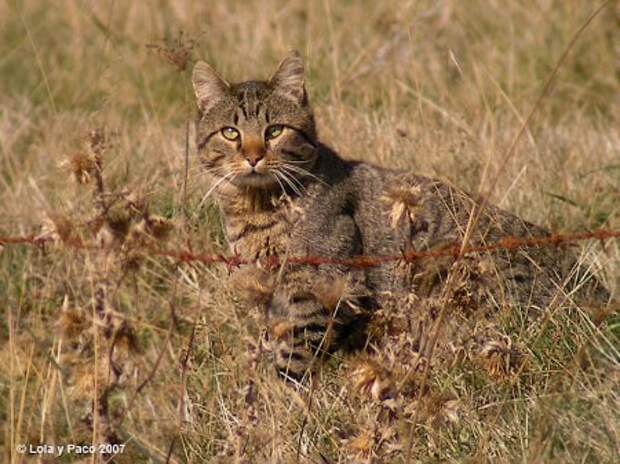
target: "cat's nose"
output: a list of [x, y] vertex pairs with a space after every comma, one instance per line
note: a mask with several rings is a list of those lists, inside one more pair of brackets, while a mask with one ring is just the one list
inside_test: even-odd
[[248, 163], [251, 167], [255, 167], [258, 163], [264, 156], [264, 154], [262, 153], [252, 153], [246, 155], [246, 159]]
[[244, 156], [248, 163], [251, 167], [255, 167], [261, 159], [265, 156], [266, 152], [265, 147], [261, 139], [255, 138], [249, 138], [244, 142], [243, 150]]

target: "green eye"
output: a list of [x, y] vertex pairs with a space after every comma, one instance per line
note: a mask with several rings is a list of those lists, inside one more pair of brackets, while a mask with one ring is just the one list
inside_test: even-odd
[[283, 130], [283, 126], [281, 125], [274, 125], [269, 127], [268, 127], [266, 131], [266, 138], [267, 140], [276, 138], [277, 137], [282, 134]]
[[226, 127], [221, 130], [222, 135], [228, 140], [229, 140], [233, 141], [238, 139], [240, 134], [237, 130], [231, 127]]

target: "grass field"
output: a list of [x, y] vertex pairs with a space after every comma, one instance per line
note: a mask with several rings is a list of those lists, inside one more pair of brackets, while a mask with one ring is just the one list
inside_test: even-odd
[[[201, 202], [209, 187], [200, 171], [188, 122], [195, 110], [189, 77], [194, 60], [205, 59], [231, 81], [268, 77], [289, 49], [298, 49], [307, 61], [307, 85], [322, 139], [345, 156], [440, 178], [473, 192], [488, 192], [493, 203], [557, 232], [620, 228], [620, 4], [611, 1], [575, 41], [506, 164], [502, 160], [570, 41], [600, 3], [585, 0], [289, 1], [25, 1], [0, 0], [0, 236], [39, 236], [55, 240], [41, 246], [0, 244], [0, 447], [3, 462], [105, 462], [105, 456], [64, 452], [60, 458], [19, 454], [18, 444], [62, 445], [113, 442], [126, 444], [114, 462], [369, 462], [598, 462], [615, 462], [620, 454], [620, 321], [616, 307], [553, 307], [541, 325], [527, 328], [510, 312], [498, 322], [525, 361], [515, 374], [467, 362], [431, 371], [425, 392], [416, 373], [407, 384], [413, 393], [399, 392], [388, 400], [375, 393], [403, 380], [396, 344], [328, 360], [315, 384], [292, 388], [278, 380], [261, 352], [255, 312], [228, 287], [228, 270], [221, 264], [184, 263], [146, 252], [158, 247], [226, 253], [219, 214], [210, 201]], [[595, 268], [616, 299], [620, 280], [620, 240], [580, 242], [573, 251]]]

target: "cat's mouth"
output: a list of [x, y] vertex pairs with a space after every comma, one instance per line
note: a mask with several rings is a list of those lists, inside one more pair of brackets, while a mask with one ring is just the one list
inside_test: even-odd
[[255, 170], [249, 170], [235, 178], [234, 183], [240, 186], [246, 187], [259, 188], [269, 188], [274, 186], [277, 182], [273, 175], [268, 172], [259, 172]]

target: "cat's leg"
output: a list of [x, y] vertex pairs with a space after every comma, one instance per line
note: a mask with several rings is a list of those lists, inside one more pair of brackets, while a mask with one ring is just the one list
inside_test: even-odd
[[266, 312], [268, 345], [272, 353], [276, 370], [285, 379], [299, 381], [307, 378], [324, 359], [338, 349], [354, 349], [365, 340], [365, 326], [368, 321], [374, 302], [363, 283], [363, 273], [357, 271], [343, 272], [319, 272], [315, 269], [310, 269], [297, 266], [289, 270], [276, 286]]

